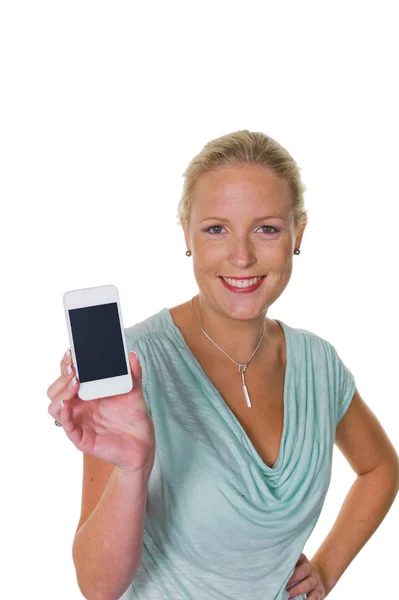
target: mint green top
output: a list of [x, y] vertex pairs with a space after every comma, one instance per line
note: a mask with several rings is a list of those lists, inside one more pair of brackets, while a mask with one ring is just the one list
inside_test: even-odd
[[[328, 341], [306, 330], [293, 328], [277, 320], [284, 332], [286, 344], [286, 364], [284, 390], [284, 425], [278, 458], [273, 468], [265, 465], [240, 424], [199, 364], [173, 320], [169, 310], [165, 308], [138, 324], [125, 329], [127, 348], [137, 351], [143, 374], [143, 394], [155, 426], [156, 456], [149, 483], [141, 566], [132, 583], [121, 598], [127, 600], [287, 600], [286, 585], [321, 512], [330, 482], [336, 425], [346, 412], [355, 391], [354, 377]], [[304, 600], [308, 594], [301, 594], [297, 599]], [[237, 387], [242, 379], [237, 373]]]

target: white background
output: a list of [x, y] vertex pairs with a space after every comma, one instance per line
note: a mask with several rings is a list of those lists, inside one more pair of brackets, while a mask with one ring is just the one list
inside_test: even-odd
[[[379, 419], [395, 447], [399, 448], [397, 375], [398, 371], [398, 122], [397, 59], [399, 48], [394, 2], [292, 2], [216, 1], [187, 2], [20, 1], [6, 0], [0, 8], [1, 104], [1, 260], [3, 287], [1, 316], [2, 390], [2, 522], [2, 596], [8, 600], [28, 598], [73, 600], [81, 598], [70, 551], [80, 512], [82, 456], [48, 414], [47, 386], [59, 376], [59, 363], [68, 345], [61, 295], [67, 290], [112, 283], [119, 289], [126, 328], [165, 307], [172, 307], [191, 298], [198, 290], [176, 215], [186, 165], [208, 140], [244, 128], [269, 134], [290, 150], [302, 171], [309, 222], [288, 288], [268, 312], [268, 316], [314, 332], [331, 342], [354, 374], [359, 391]], [[397, 561], [398, 505], [397, 501], [378, 530], [346, 571], [330, 598], [393, 598], [397, 591]], [[329, 531], [355, 475], [336, 447], [332, 480], [321, 517], [304, 550], [310, 560]]]

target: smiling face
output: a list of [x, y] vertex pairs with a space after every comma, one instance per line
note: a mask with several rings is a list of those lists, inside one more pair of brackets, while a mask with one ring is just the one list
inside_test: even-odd
[[[278, 299], [288, 284], [292, 273], [294, 248], [299, 247], [305, 226], [296, 233], [290, 190], [287, 182], [261, 165], [240, 164], [219, 167], [203, 174], [198, 178], [192, 200], [190, 227], [182, 220], [186, 244], [192, 253], [194, 274], [201, 293], [215, 311], [235, 319], [249, 319], [256, 318]], [[266, 276], [253, 291], [235, 291], [223, 282], [222, 277], [233, 278], [250, 278]]]

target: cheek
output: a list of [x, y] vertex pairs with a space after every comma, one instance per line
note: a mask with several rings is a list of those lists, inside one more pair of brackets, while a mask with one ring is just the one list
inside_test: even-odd
[[284, 270], [292, 265], [291, 247], [291, 243], [289, 239], [285, 241], [281, 240], [281, 243], [271, 244], [266, 247], [259, 257], [264, 262], [272, 267]]
[[214, 252], [204, 253], [200, 253], [196, 252], [194, 261], [192, 265], [194, 276], [199, 286], [205, 286], [216, 281], [216, 279], [221, 270], [221, 263], [223, 262], [216, 257]]
[[226, 250], [221, 244], [217, 245], [202, 239], [196, 239], [194, 247], [194, 256], [193, 267], [196, 272], [205, 272], [215, 270], [217, 270], [220, 265], [221, 261], [225, 260]]
[[193, 263], [193, 269], [195, 277], [198, 282], [203, 281], [207, 278], [209, 279], [210, 277], [214, 278], [217, 272], [217, 268], [214, 264], [204, 260], [198, 260]]
[[221, 243], [216, 243], [212, 238], [208, 238], [200, 236], [194, 236], [193, 242], [197, 255], [205, 258], [214, 255], [220, 254], [226, 251], [225, 244]]
[[289, 253], [283, 252], [278, 252], [271, 254], [269, 262], [267, 261], [272, 267], [278, 270], [283, 270], [290, 269], [292, 265], [292, 259]]

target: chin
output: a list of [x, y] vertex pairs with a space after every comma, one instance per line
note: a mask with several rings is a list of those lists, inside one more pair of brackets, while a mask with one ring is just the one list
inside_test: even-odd
[[239, 298], [235, 301], [234, 299], [223, 301], [220, 297], [216, 296], [214, 301], [211, 303], [217, 311], [228, 315], [231, 318], [239, 320], [247, 320], [257, 318], [259, 317], [260, 313], [264, 312], [267, 308], [267, 302], [259, 299], [255, 300], [243, 301]]

